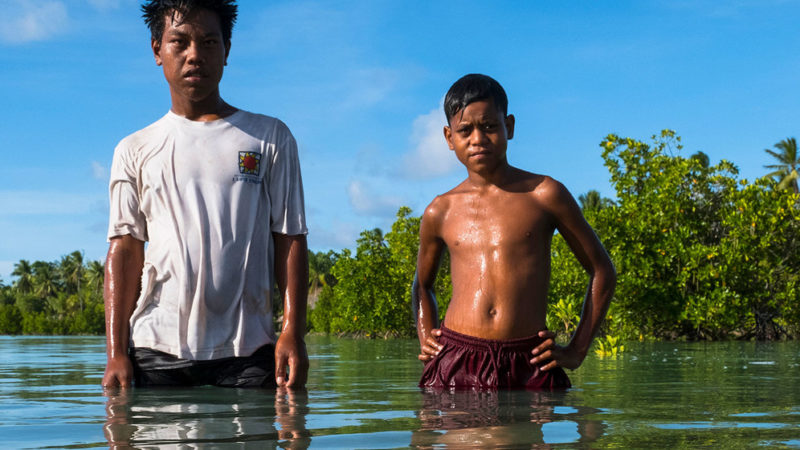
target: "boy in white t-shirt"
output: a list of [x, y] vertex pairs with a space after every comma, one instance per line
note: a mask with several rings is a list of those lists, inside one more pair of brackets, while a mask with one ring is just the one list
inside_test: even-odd
[[[157, 122], [123, 139], [115, 150], [110, 182], [109, 250], [106, 265], [105, 301], [106, 305], [107, 363], [102, 386], [156, 385], [283, 386], [302, 388], [307, 378], [308, 358], [304, 344], [308, 269], [303, 193], [296, 143], [288, 128], [276, 118], [241, 111], [221, 100], [219, 85], [230, 47], [230, 39], [237, 8], [232, 0], [150, 0], [141, 7], [152, 35], [152, 47], [157, 65], [162, 66], [171, 93], [172, 109]], [[276, 282], [285, 304], [281, 336], [276, 340], [273, 324], [271, 291]]]

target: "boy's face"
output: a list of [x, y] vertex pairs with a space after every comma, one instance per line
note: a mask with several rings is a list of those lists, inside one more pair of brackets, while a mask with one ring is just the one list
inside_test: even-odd
[[164, 31], [160, 41], [152, 40], [152, 47], [157, 65], [162, 65], [165, 77], [169, 85], [173, 99], [179, 98], [191, 102], [196, 102], [207, 99], [211, 95], [218, 95], [218, 88], [231, 44], [223, 40], [219, 17], [215, 12], [205, 9], [199, 9], [184, 17], [179, 14], [168, 13], [164, 19]]
[[459, 160], [471, 172], [479, 172], [490, 171], [507, 162], [506, 157], [507, 141], [512, 139], [514, 130], [514, 118], [511, 114], [503, 118], [503, 113], [497, 108], [492, 100], [481, 100], [472, 103], [451, 117], [449, 126], [444, 128], [444, 134], [450, 149], [454, 151]]

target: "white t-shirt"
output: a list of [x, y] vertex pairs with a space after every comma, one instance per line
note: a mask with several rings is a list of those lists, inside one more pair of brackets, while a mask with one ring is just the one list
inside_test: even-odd
[[249, 355], [263, 345], [276, 342], [272, 316], [273, 256], [272, 232], [293, 235], [306, 234], [303, 191], [296, 142], [285, 124], [275, 118], [239, 111], [225, 118], [210, 122], [192, 121], [170, 112], [153, 124], [123, 139], [115, 149], [110, 180], [110, 216], [108, 238], [128, 234], [147, 243], [142, 278], [141, 293], [131, 319], [131, 346], [149, 348], [187, 359], [202, 360]]

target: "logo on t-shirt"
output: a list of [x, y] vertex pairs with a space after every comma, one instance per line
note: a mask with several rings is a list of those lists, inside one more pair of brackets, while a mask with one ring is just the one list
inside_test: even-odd
[[260, 162], [261, 156], [259, 153], [246, 151], [240, 151], [239, 154], [239, 173], [247, 175], [258, 175], [260, 170]]

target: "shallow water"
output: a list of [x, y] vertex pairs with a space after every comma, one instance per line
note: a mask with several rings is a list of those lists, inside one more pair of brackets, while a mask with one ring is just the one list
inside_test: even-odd
[[626, 352], [616, 359], [589, 357], [580, 369], [570, 373], [574, 387], [566, 392], [463, 392], [423, 393], [415, 386], [422, 367], [416, 360], [417, 342], [410, 340], [358, 340], [313, 336], [307, 340], [312, 365], [307, 392], [211, 388], [165, 389], [136, 389], [104, 393], [99, 386], [104, 363], [104, 339], [92, 337], [0, 337], [0, 448], [75, 448], [121, 446], [171, 448], [285, 448], [522, 447], [717, 447], [736, 448], [768, 446], [800, 448], [800, 343], [626, 343]]

